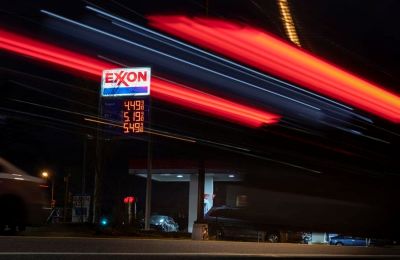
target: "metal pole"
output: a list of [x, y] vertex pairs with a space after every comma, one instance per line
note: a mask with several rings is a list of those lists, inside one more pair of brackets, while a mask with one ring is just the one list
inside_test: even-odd
[[129, 202], [128, 203], [128, 224], [131, 225], [132, 223], [132, 219], [131, 204], [133, 203]]
[[[100, 139], [102, 137], [100, 129], [100, 124], [98, 124], [96, 128], [96, 148], [95, 165], [94, 188], [93, 192], [92, 211], [92, 223], [94, 224], [98, 222], [100, 212], [100, 199], [101, 185], [102, 165], [101, 159], [102, 150], [101, 152], [102, 147], [101, 146], [102, 144]], [[98, 104], [98, 108], [99, 118], [103, 118], [102, 111], [102, 99], [101, 90], [100, 92]]]
[[147, 176], [146, 191], [146, 195], [145, 216], [145, 230], [149, 230], [150, 228], [151, 207], [151, 203], [152, 181], [152, 137], [150, 132], [151, 130], [151, 98], [149, 95], [148, 118], [148, 138], [147, 159]]
[[134, 218], [136, 222], [137, 216], [137, 211], [136, 200], [134, 203]]
[[82, 186], [81, 190], [82, 196], [85, 194], [86, 190], [86, 162], [87, 144], [87, 136], [85, 135], [83, 151], [83, 159], [82, 176]]
[[198, 186], [198, 194], [197, 213], [197, 223], [202, 223], [204, 219], [204, 198], [205, 178], [205, 169], [204, 160], [202, 159], [200, 159], [199, 163], [199, 167]]
[[52, 176], [51, 185], [51, 200], [53, 204], [54, 198], [54, 180], [55, 176]]
[[83, 197], [85, 193], [86, 171], [86, 160], [87, 142], [87, 136], [86, 134], [84, 138], [83, 151], [83, 157], [82, 178], [81, 197], [80, 205], [81, 211], [80, 209], [81, 223], [85, 222], [84, 221], [83, 208]]
[[67, 218], [66, 214], [68, 198], [69, 181], [70, 174], [68, 174], [67, 177], [64, 177], [66, 184], [65, 192], [64, 203], [64, 212], [63, 221], [66, 222], [66, 216]]

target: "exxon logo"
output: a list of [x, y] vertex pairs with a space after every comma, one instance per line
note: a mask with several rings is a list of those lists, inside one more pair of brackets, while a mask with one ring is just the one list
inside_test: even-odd
[[150, 94], [150, 90], [151, 68], [120, 68], [122, 69], [104, 70], [102, 77], [102, 81], [101, 96], [144, 96]]

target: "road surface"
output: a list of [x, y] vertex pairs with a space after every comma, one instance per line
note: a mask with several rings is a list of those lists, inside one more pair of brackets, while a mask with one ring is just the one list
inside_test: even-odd
[[124, 238], [46, 237], [0, 237], [0, 259], [125, 259], [187, 259], [191, 258], [212, 259], [221, 258], [230, 259], [235, 258], [239, 259], [254, 258], [307, 259], [333, 258], [382, 259], [400, 259], [400, 248], [396, 247], [388, 248], [343, 247], [324, 245], [308, 245], [280, 243], [276, 244], [248, 242], [210, 241], [177, 240], [169, 239], [138, 239]]

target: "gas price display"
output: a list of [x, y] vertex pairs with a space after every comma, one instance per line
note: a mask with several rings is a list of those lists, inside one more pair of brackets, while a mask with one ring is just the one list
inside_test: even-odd
[[124, 133], [143, 133], [144, 131], [145, 109], [145, 100], [143, 99], [136, 99], [132, 100], [124, 100], [123, 105], [122, 112], [123, 110], [123, 125]]

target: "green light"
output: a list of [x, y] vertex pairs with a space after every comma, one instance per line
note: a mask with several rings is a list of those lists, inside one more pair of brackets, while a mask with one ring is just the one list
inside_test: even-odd
[[100, 223], [102, 226], [106, 226], [108, 224], [108, 220], [106, 218], [102, 218], [100, 222]]

